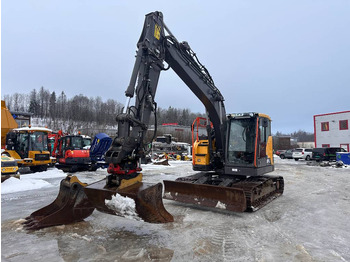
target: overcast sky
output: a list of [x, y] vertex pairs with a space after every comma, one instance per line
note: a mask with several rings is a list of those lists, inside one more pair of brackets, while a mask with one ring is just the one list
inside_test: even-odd
[[[188, 41], [202, 63], [206, 66], [225, 99], [226, 112], [262, 112], [270, 115], [273, 120], [273, 131], [291, 132], [299, 130], [313, 131], [313, 115], [350, 110], [350, 0], [292, 0], [260, 1], [256, 0], [200, 1], [180, 0], [174, 1], [62, 0], [58, 1], [38, 0], [1, 0], [1, 94], [27, 93], [42, 86], [51, 91], [65, 92], [68, 97], [81, 94], [91, 97], [100, 96], [105, 100], [112, 98], [124, 103], [124, 93], [128, 85], [135, 58], [136, 45], [143, 27], [145, 13], [162, 10], [165, 23], [179, 41]], [[194, 112], [204, 112], [203, 106], [173, 71], [169, 70], [161, 74], [156, 97], [159, 106], [163, 108], [173, 107], [188, 108]]]

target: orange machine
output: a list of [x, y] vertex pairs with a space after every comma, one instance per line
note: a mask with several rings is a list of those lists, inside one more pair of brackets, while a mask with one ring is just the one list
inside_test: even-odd
[[56, 167], [66, 172], [75, 172], [81, 170], [91, 170], [92, 166], [89, 149], [84, 149], [85, 145], [83, 135], [63, 135], [62, 131], [60, 130], [55, 138], [55, 142], [52, 154], [57, 160]]

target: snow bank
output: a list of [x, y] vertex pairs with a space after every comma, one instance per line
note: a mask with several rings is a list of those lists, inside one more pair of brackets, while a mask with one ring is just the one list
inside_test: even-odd
[[50, 178], [57, 178], [61, 177], [65, 179], [66, 175], [63, 171], [55, 169], [47, 170], [47, 171], [30, 174], [21, 175], [19, 179], [12, 177], [4, 181], [1, 185], [1, 194], [15, 193], [16, 192], [31, 190], [35, 190], [46, 187], [57, 186], [57, 184], [52, 184], [44, 180]]
[[29, 174], [21, 175], [21, 179], [29, 179], [27, 178], [34, 179], [38, 179], [55, 178], [61, 178], [59, 177], [65, 178], [67, 174], [65, 173], [61, 170], [54, 168], [52, 169], [48, 169], [47, 171], [34, 173], [33, 174]]
[[38, 189], [53, 186], [48, 182], [43, 180], [35, 179], [19, 179], [11, 177], [5, 181], [1, 184], [1, 194], [5, 194], [23, 191], [30, 190]]
[[111, 200], [105, 200], [105, 203], [107, 207], [114, 211], [116, 215], [124, 217], [131, 219], [138, 220], [138, 221], [142, 220], [138, 215], [136, 211], [136, 205], [134, 200], [130, 198], [121, 196], [122, 195], [116, 194], [114, 197], [113, 195]]

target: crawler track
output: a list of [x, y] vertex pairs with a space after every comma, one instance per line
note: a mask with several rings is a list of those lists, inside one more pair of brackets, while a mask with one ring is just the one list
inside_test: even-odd
[[194, 175], [176, 179], [176, 181], [164, 181], [165, 189], [164, 198], [181, 202], [216, 208], [224, 209], [236, 212], [252, 212], [259, 209], [276, 198], [283, 194], [284, 186], [284, 182], [283, 177], [268, 176], [248, 177], [219, 175], [211, 173], [199, 173]]

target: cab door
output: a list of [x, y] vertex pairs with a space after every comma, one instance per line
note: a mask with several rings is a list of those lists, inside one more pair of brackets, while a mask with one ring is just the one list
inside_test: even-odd
[[257, 150], [256, 154], [258, 159], [257, 164], [258, 167], [262, 167], [267, 166], [273, 164], [273, 149], [271, 131], [271, 120], [265, 117], [259, 117], [258, 125], [257, 144]]

